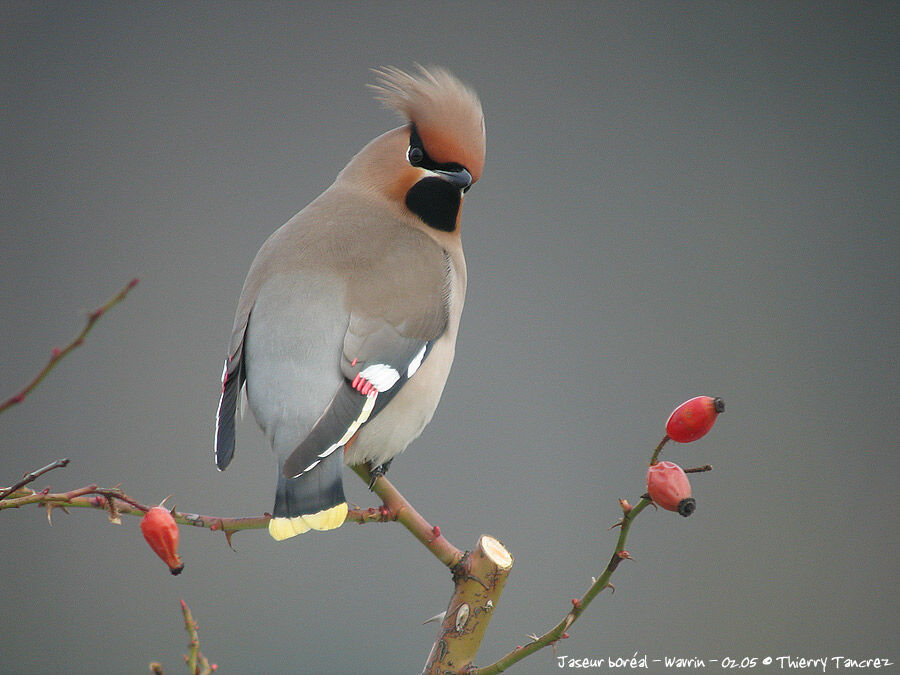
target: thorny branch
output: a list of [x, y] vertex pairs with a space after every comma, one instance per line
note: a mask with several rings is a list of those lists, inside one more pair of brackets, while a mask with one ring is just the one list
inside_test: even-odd
[[[0, 511], [35, 504], [46, 508], [49, 521], [53, 508], [90, 508], [108, 511], [111, 522], [119, 523], [121, 515], [143, 516], [151, 507], [126, 494], [120, 487], [104, 488], [92, 484], [66, 492], [50, 492], [50, 487], [37, 491], [25, 486], [43, 473], [68, 464], [68, 460], [59, 460], [31, 473], [11, 487], [0, 490]], [[376, 481], [375, 492], [386, 501], [385, 506], [349, 509], [347, 521], [359, 523], [400, 521], [440, 560], [451, 567], [463, 554], [441, 535], [439, 528], [429, 525], [390, 482], [382, 477]], [[239, 530], [267, 529], [271, 515], [267, 513], [260, 516], [248, 517], [228, 517], [203, 515], [172, 509], [172, 517], [180, 524], [224, 532], [230, 547], [232, 535]]]
[[37, 479], [37, 478], [53, 469], [67, 466], [70, 461], [67, 457], [64, 459], [56, 460], [42, 468], [31, 472], [24, 475], [20, 481], [7, 488], [0, 490], [0, 500], [17, 491], [21, 488]]
[[90, 313], [86, 324], [82, 330], [69, 344], [62, 348], [54, 348], [48, 362], [32, 381], [19, 392], [0, 404], [0, 415], [14, 405], [21, 403], [25, 398], [49, 373], [66, 355], [83, 343], [84, 339], [93, 326], [106, 312], [125, 298], [130, 291], [139, 283], [138, 279], [134, 278], [112, 298], [104, 304]]
[[[361, 513], [368, 515], [370, 512], [383, 513], [383, 519], [396, 520], [409, 530], [438, 560], [451, 569], [462, 559], [464, 554], [443, 536], [438, 526], [433, 526], [421, 516], [392, 483], [381, 474], [374, 482], [371, 489], [382, 501], [384, 505], [381, 509], [369, 509]], [[371, 477], [368, 470], [364, 465], [352, 467], [364, 482], [370, 483]], [[354, 518], [358, 523], [368, 521]]]
[[[533, 653], [547, 646], [555, 646], [560, 639], [568, 638], [567, 630], [582, 614], [599, 593], [608, 587], [612, 593], [616, 590], [610, 582], [611, 577], [621, 562], [632, 557], [625, 548], [630, 528], [637, 515], [653, 502], [648, 495], [644, 494], [636, 505], [632, 506], [625, 499], [619, 499], [623, 514], [622, 518], [611, 527], [620, 527], [618, 539], [613, 553], [602, 574], [597, 578], [592, 578], [591, 586], [581, 598], [571, 599], [572, 607], [562, 620], [541, 636], [531, 636], [533, 640], [525, 645], [520, 645], [491, 665], [476, 669], [469, 675], [494, 675], [501, 672]], [[711, 465], [707, 465], [684, 470], [688, 473], [698, 473], [712, 470]], [[651, 464], [657, 460], [660, 451], [668, 439], [666, 436], [653, 452]]]
[[[210, 664], [208, 660], [200, 651], [199, 644], [198, 624], [194, 619], [188, 606], [182, 598], [180, 602], [185, 624], [185, 628], [189, 636], [189, 654], [184, 655], [185, 662], [191, 675], [210, 675], [219, 667], [215, 664]], [[158, 662], [154, 662], [149, 665], [150, 672], [156, 675], [165, 675], [162, 666]]]

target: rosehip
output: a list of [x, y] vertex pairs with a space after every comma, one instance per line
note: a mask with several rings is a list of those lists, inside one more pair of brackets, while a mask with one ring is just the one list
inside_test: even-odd
[[141, 522], [141, 530], [144, 537], [152, 549], [169, 567], [172, 574], [177, 575], [183, 570], [184, 566], [177, 552], [179, 537], [179, 529], [174, 519], [169, 511], [162, 507], [158, 506], [150, 509], [144, 516]]
[[669, 417], [666, 424], [666, 433], [669, 438], [677, 442], [684, 443], [695, 441], [705, 435], [713, 426], [719, 413], [724, 411], [725, 404], [723, 398], [714, 398], [707, 396], [698, 396], [683, 403], [674, 410]]
[[691, 496], [691, 487], [686, 474], [681, 467], [671, 461], [663, 461], [648, 467], [647, 478], [647, 487], [649, 495], [653, 502], [664, 509], [677, 512], [681, 515], [686, 517], [692, 514], [696, 507], [696, 502]]

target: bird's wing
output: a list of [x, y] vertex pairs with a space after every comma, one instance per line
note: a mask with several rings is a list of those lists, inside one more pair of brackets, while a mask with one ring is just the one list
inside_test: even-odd
[[[344, 337], [340, 365], [343, 381], [325, 411], [319, 418], [307, 436], [285, 461], [281, 471], [285, 477], [294, 478], [315, 468], [319, 462], [349, 442], [365, 422], [380, 411], [415, 373], [427, 357], [434, 342], [446, 329], [449, 313], [448, 279], [441, 279], [439, 283], [423, 290], [432, 302], [422, 302], [422, 286], [417, 289], [417, 302], [405, 302], [402, 291], [397, 291], [384, 311], [371, 312], [365, 306], [351, 313], [348, 327]], [[384, 299], [383, 287], [369, 299]], [[445, 262], [446, 275], [450, 273], [449, 264]]]
[[243, 344], [250, 313], [249, 305], [245, 311], [239, 311], [235, 321], [227, 358], [224, 365], [222, 376], [222, 390], [216, 418], [216, 432], [214, 445], [216, 465], [219, 470], [224, 471], [232, 459], [235, 447], [235, 418], [240, 391], [246, 379], [243, 358]]

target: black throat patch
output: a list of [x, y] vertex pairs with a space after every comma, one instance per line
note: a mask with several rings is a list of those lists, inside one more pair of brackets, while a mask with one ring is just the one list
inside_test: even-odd
[[441, 178], [435, 177], [427, 177], [417, 182], [406, 194], [405, 202], [408, 208], [425, 222], [429, 226], [442, 231], [451, 232], [455, 230], [461, 201], [461, 195], [460, 190]]

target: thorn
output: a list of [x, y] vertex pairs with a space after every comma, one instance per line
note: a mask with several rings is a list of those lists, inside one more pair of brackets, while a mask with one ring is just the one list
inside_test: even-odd
[[617, 527], [621, 527], [624, 523], [624, 519], [622, 519], [618, 521], [609, 526], [608, 530], [611, 530]]
[[596, 584], [597, 582], [597, 578], [593, 576], [591, 578], [592, 585]]
[[539, 636], [538, 636], [535, 634], [527, 634], [527, 638], [528, 636], [532, 641], [536, 642], [539, 640]]
[[436, 622], [443, 622], [446, 615], [446, 610], [424, 621], [422, 625], [425, 625], [429, 623]]
[[49, 526], [53, 526], [52, 520], [52, 516], [51, 516], [54, 506], [51, 502], [45, 505], [46, 511], [46, 515], [48, 522]]
[[168, 499], [169, 499], [174, 495], [170, 494], [159, 503], [159, 506], [162, 507]]
[[570, 637], [568, 633], [564, 631], [560, 637], [560, 639], [567, 639]]
[[235, 550], [232, 543], [232, 535], [238, 530], [223, 530], [227, 543], [231, 550], [236, 552], [236, 548]]
[[627, 550], [622, 550], [621, 552], [617, 553], [618, 557], [621, 559], [635, 560], [630, 554]]
[[615, 588], [613, 584], [608, 582], [604, 588], [604, 590], [607, 588], [609, 588], [611, 592], [611, 594], [614, 594], [615, 592]]

